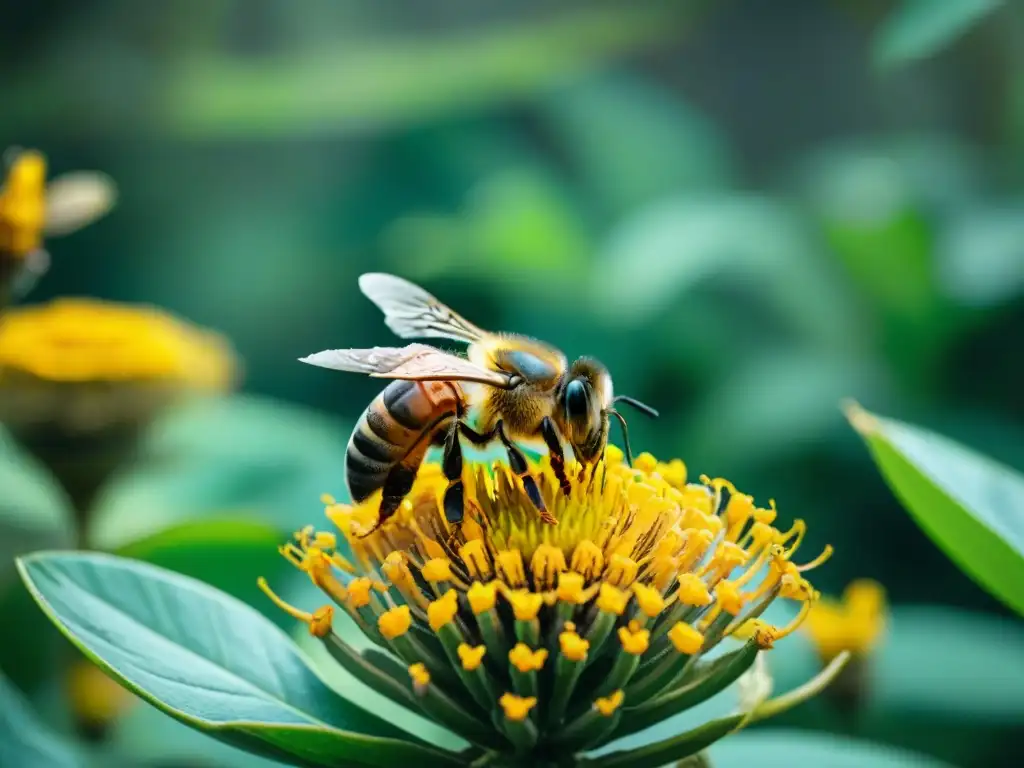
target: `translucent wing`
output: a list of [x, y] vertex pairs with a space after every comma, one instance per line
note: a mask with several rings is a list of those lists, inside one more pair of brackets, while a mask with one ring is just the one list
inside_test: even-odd
[[484, 337], [487, 333], [463, 318], [423, 289], [403, 279], [383, 273], [368, 273], [359, 277], [360, 290], [384, 312], [386, 325], [400, 338], [444, 338], [473, 343]]
[[116, 199], [116, 188], [112, 180], [103, 174], [91, 172], [73, 172], [57, 177], [48, 184], [46, 190], [46, 213], [45, 234], [50, 235], [64, 235], [73, 232], [105, 215], [112, 209]]
[[48, 252], [42, 249], [37, 249], [27, 254], [20, 269], [16, 273], [12, 286], [12, 295], [17, 299], [21, 299], [31, 291], [48, 270], [50, 265], [50, 258]]
[[472, 381], [503, 388], [511, 387], [512, 379], [510, 375], [480, 367], [466, 359], [423, 344], [413, 344], [403, 347], [377, 347], [366, 349], [350, 349], [328, 350], [299, 359], [303, 362], [325, 368], [368, 374], [372, 377], [426, 381], [433, 380]]

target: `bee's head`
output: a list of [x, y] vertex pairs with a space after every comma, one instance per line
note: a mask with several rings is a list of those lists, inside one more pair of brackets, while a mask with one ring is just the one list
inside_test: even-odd
[[588, 464], [600, 459], [607, 444], [609, 431], [609, 416], [615, 416], [623, 427], [624, 447], [627, 458], [631, 463], [632, 459], [625, 419], [613, 407], [616, 402], [624, 402], [653, 417], [658, 416], [657, 411], [632, 398], [625, 396], [614, 397], [612, 379], [606, 367], [594, 358], [582, 357], [573, 362], [568, 371], [558, 395], [559, 406], [556, 415], [564, 434], [581, 462]]

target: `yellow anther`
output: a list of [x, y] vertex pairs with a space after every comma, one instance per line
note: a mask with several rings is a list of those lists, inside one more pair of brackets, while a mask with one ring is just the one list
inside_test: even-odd
[[709, 569], [713, 569], [717, 568], [721, 574], [729, 574], [734, 568], [744, 564], [747, 560], [748, 554], [743, 548], [732, 542], [728, 541], [723, 541], [718, 546], [713, 556]]
[[573, 572], [564, 572], [559, 575], [557, 591], [556, 593], [559, 600], [574, 605], [578, 605], [583, 603], [585, 599], [584, 588], [584, 579], [580, 574]]
[[658, 463], [654, 456], [648, 452], [644, 452], [635, 457], [633, 464], [634, 469], [640, 470], [641, 472], [648, 473], [653, 473], [658, 467]]
[[607, 582], [616, 586], [625, 588], [631, 585], [636, 579], [639, 569], [638, 564], [631, 558], [623, 555], [615, 554], [610, 557], [605, 575]]
[[332, 506], [337, 503], [335, 498], [331, 494], [325, 493], [320, 496], [320, 500], [323, 505], [328, 506]]
[[580, 637], [575, 631], [575, 625], [567, 621], [564, 631], [560, 633], [559, 638], [560, 647], [562, 655], [567, 659], [574, 662], [579, 662], [584, 661], [587, 657], [589, 646], [589, 641]]
[[679, 586], [677, 597], [680, 602], [689, 606], [707, 606], [714, 600], [703, 579], [692, 573], [683, 573], [678, 578]]
[[605, 583], [601, 585], [596, 604], [599, 610], [617, 615], [621, 615], [625, 610], [629, 598], [629, 594], [609, 584]]
[[693, 627], [682, 622], [677, 622], [669, 631], [667, 636], [677, 651], [682, 654], [691, 655], [698, 653], [701, 649], [704, 641], [704, 637], [702, 633]]
[[416, 585], [411, 571], [406, 563], [405, 558], [401, 552], [396, 551], [390, 553], [384, 560], [381, 566], [382, 573], [397, 587], [401, 589]]
[[512, 607], [515, 619], [519, 621], [531, 621], [537, 617], [543, 602], [543, 595], [530, 592], [526, 590], [506, 590], [504, 594], [506, 598]]
[[335, 533], [320, 531], [315, 534], [313, 541], [314, 545], [322, 549], [334, 549], [337, 545], [337, 539]]
[[493, 583], [485, 585], [479, 582], [474, 582], [467, 593], [467, 599], [474, 614], [479, 615], [494, 608], [496, 601], [496, 595], [497, 591], [496, 587]]
[[526, 673], [532, 671], [540, 671], [543, 667], [548, 655], [548, 651], [544, 649], [533, 650], [523, 643], [518, 643], [509, 653], [509, 661], [519, 672]]
[[778, 531], [770, 525], [760, 522], [754, 522], [750, 528], [748, 534], [754, 546], [759, 547], [765, 546], [773, 542], [778, 535]]
[[542, 544], [537, 547], [531, 560], [531, 569], [537, 589], [549, 589], [553, 587], [557, 580], [560, 573], [566, 570], [567, 564], [563, 553], [560, 548], [547, 544]]
[[623, 451], [613, 444], [609, 443], [606, 447], [604, 457], [605, 462], [610, 465], [623, 463], [622, 462], [624, 455]]
[[812, 585], [805, 579], [797, 575], [787, 573], [780, 579], [780, 588], [779, 595], [784, 598], [799, 601], [806, 601], [812, 599], [815, 595], [815, 591]]
[[772, 625], [760, 619], [755, 618], [745, 622], [730, 634], [733, 638], [746, 641], [753, 639], [761, 649], [766, 650], [771, 649], [778, 638], [778, 629]]
[[887, 613], [884, 589], [874, 581], [863, 579], [850, 583], [844, 592], [841, 600], [822, 598], [812, 603], [802, 629], [823, 660], [829, 661], [843, 651], [848, 649], [852, 654], [863, 656], [871, 652], [885, 629]]
[[426, 581], [433, 583], [452, 580], [451, 563], [447, 558], [433, 558], [426, 561], [421, 570], [421, 574]]
[[736, 585], [730, 581], [724, 580], [719, 582], [715, 589], [715, 594], [719, 605], [724, 612], [734, 616], [740, 613], [744, 604], [744, 596]]
[[310, 634], [321, 639], [331, 633], [333, 616], [333, 606], [325, 605], [313, 612], [309, 625]]
[[724, 512], [725, 521], [729, 527], [740, 526], [753, 516], [755, 508], [752, 497], [744, 494], [732, 494]]
[[659, 469], [662, 476], [670, 485], [679, 488], [686, 484], [687, 476], [687, 469], [685, 463], [679, 459], [673, 459], [666, 464], [660, 465]]
[[456, 590], [449, 590], [440, 598], [429, 603], [427, 608], [428, 622], [433, 631], [438, 631], [453, 620], [458, 610], [458, 596]]
[[649, 565], [649, 577], [655, 589], [659, 592], [663, 592], [667, 590], [671, 584], [677, 572], [677, 563], [676, 558], [666, 555], [662, 556], [656, 556]]
[[606, 717], [610, 717], [617, 711], [624, 701], [624, 693], [620, 688], [608, 696], [596, 699], [594, 705], [600, 714]]
[[354, 608], [360, 608], [369, 605], [370, 601], [370, 594], [373, 586], [371, 580], [365, 577], [359, 577], [351, 581], [348, 586], [348, 594], [350, 605]]
[[408, 671], [413, 683], [415, 691], [421, 694], [425, 691], [431, 680], [430, 674], [425, 665], [419, 662], [413, 664], [408, 667]]
[[475, 671], [481, 664], [486, 652], [486, 648], [484, 645], [472, 646], [462, 642], [457, 648], [457, 652], [463, 669], [470, 672]]
[[665, 603], [664, 599], [658, 590], [640, 583], [633, 583], [633, 590], [639, 608], [648, 618], [653, 618], [660, 614], [665, 607]]
[[409, 630], [412, 620], [409, 606], [403, 605], [391, 609], [380, 615], [378, 619], [378, 627], [384, 638], [390, 640], [402, 636]]
[[599, 576], [604, 567], [604, 555], [601, 549], [589, 539], [584, 539], [578, 543], [573, 552], [570, 565], [573, 571], [582, 575], [585, 579], [590, 580]]
[[517, 549], [501, 551], [496, 557], [504, 582], [513, 588], [525, 584], [525, 572], [521, 552]]
[[493, 572], [484, 541], [480, 539], [476, 539], [467, 542], [459, 550], [460, 557], [465, 565], [469, 578], [473, 580], [484, 581], [488, 580], [493, 576]]
[[629, 627], [619, 627], [618, 634], [624, 652], [631, 655], [639, 656], [646, 652], [648, 648], [650, 633], [648, 630], [639, 628], [636, 622], [630, 622]]
[[499, 700], [499, 704], [503, 707], [505, 717], [509, 720], [515, 722], [522, 721], [527, 718], [530, 712], [537, 703], [536, 697], [522, 697], [509, 693], [504, 693]]

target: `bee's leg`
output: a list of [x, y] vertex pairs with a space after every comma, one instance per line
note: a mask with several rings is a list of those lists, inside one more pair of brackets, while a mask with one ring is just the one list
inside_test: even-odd
[[563, 492], [566, 496], [570, 495], [571, 486], [565, 471], [565, 459], [563, 447], [558, 434], [557, 429], [549, 417], [545, 417], [541, 423], [541, 434], [548, 448], [552, 469], [560, 485]]
[[460, 437], [459, 422], [455, 419], [445, 438], [442, 465], [443, 472], [448, 482], [448, 486], [445, 492], [443, 502], [445, 516], [449, 523], [455, 525], [462, 522], [464, 515], [463, 483], [462, 479], [463, 459]]
[[399, 508], [402, 502], [411, 490], [420, 465], [422, 461], [422, 454], [414, 458], [409, 456], [400, 463], [395, 465], [388, 474], [382, 487], [382, 497], [378, 512], [378, 518], [375, 524], [368, 530], [358, 534], [356, 538], [362, 538], [371, 534], [387, 521]]
[[538, 510], [543, 521], [549, 524], [556, 525], [558, 521], [548, 511], [542, 497], [536, 480], [530, 472], [525, 456], [519, 448], [509, 440], [504, 431], [502, 423], [499, 419], [495, 429], [506, 450], [508, 456], [510, 467], [515, 475], [520, 479], [527, 495]]

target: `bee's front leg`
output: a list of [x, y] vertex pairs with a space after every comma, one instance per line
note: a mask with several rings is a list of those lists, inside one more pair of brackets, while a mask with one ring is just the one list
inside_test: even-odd
[[571, 492], [571, 484], [566, 474], [564, 449], [553, 421], [548, 417], [543, 418], [540, 429], [541, 434], [548, 448], [552, 469], [565, 495], [569, 496]]
[[519, 478], [528, 497], [540, 513], [541, 518], [546, 524], [557, 525], [557, 520], [547, 509], [542, 497], [537, 481], [529, 471], [529, 467], [524, 454], [505, 434], [502, 421], [499, 420], [495, 427], [496, 431], [506, 450], [508, 456], [510, 467], [515, 475]]

